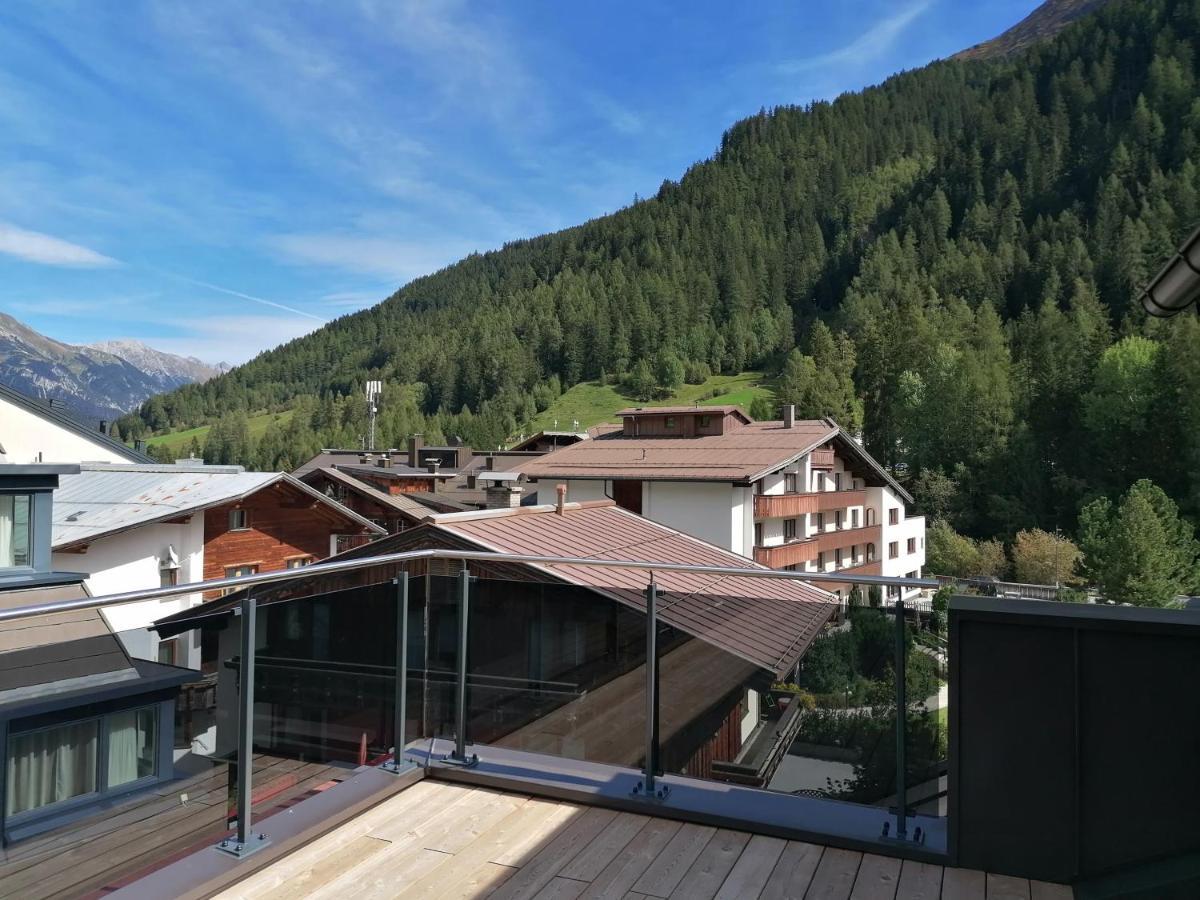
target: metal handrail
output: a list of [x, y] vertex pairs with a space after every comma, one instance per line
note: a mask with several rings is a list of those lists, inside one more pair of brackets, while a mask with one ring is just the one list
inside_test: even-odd
[[203, 592], [254, 587], [321, 575], [334, 574], [386, 565], [423, 560], [475, 561], [540, 565], [630, 569], [811, 582], [821, 584], [858, 584], [868, 586], [887, 586], [937, 588], [941, 585], [936, 579], [832, 573], [808, 573], [780, 570], [683, 564], [664, 562], [617, 560], [429, 548], [359, 558], [318, 563], [300, 568], [194, 582], [178, 585], [28, 605], [0, 610], [0, 622], [42, 614], [113, 606], [133, 602], [164, 599]]

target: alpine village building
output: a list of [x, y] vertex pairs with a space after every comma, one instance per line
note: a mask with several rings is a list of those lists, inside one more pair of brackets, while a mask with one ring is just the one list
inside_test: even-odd
[[[754, 421], [736, 406], [628, 408], [618, 413], [622, 424], [594, 427], [591, 439], [557, 449], [519, 467], [526, 480], [536, 484], [538, 503], [552, 503], [558, 486], [565, 483], [569, 500], [611, 499], [628, 510], [750, 558], [770, 568], [817, 573], [851, 572], [860, 575], [919, 576], [925, 561], [925, 520], [905, 513], [913, 498], [855, 440], [830, 419], [796, 420], [793, 407], [784, 407], [781, 421]], [[847, 597], [849, 586], [828, 585], [840, 596]], [[899, 588], [889, 588], [888, 597], [899, 597]]]

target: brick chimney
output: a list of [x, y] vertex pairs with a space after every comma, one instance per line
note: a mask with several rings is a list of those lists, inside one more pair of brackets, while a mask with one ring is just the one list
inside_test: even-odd
[[519, 485], [500, 482], [489, 482], [485, 491], [485, 508], [490, 509], [515, 508], [521, 506], [522, 489]]
[[786, 429], [792, 429], [795, 424], [795, 406], [791, 404], [782, 406], [782, 413], [783, 427]]
[[413, 434], [408, 439], [408, 466], [415, 469], [420, 467], [420, 451], [423, 446], [423, 436], [420, 434]]
[[565, 515], [565, 506], [568, 488], [566, 484], [561, 483], [556, 485], [557, 500], [556, 507], [556, 512], [560, 515]]

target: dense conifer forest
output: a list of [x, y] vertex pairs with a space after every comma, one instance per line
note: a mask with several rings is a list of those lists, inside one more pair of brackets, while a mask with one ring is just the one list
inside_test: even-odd
[[[761, 368], [778, 376], [777, 392], [806, 415], [829, 414], [862, 429], [867, 448], [912, 488], [924, 510], [970, 535], [1006, 538], [1029, 526], [1075, 534], [1081, 508], [1099, 497], [1117, 498], [1141, 477], [1153, 480], [1192, 518], [1200, 511], [1200, 324], [1190, 314], [1168, 322], [1148, 321], [1136, 303], [1138, 289], [1200, 218], [1200, 0], [1120, 0], [1086, 17], [1053, 39], [1009, 59], [938, 62], [834, 101], [762, 111], [727, 130], [714, 156], [645, 200], [580, 226], [477, 255], [408, 285], [374, 308], [345, 317], [209, 382], [153, 398], [119, 425], [126, 437], [215, 422], [203, 450], [208, 459], [287, 469], [323, 445], [356, 445], [365, 428], [361, 386], [370, 377], [386, 381], [380, 424], [384, 444], [398, 444], [412, 430], [486, 447], [503, 443], [562, 390], [584, 379], [645, 379]], [[290, 420], [252, 441], [245, 432], [248, 413], [293, 408]]]

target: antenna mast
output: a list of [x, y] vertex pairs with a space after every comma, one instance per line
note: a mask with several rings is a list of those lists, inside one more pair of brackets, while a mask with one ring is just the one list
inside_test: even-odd
[[382, 390], [382, 380], [366, 381], [366, 397], [369, 421], [368, 451], [375, 451], [375, 434], [376, 416], [378, 408], [378, 399]]

